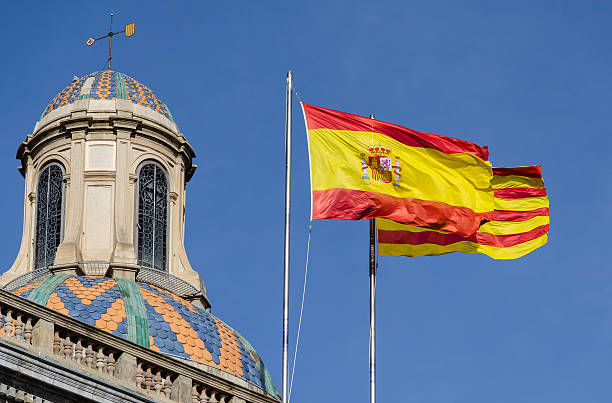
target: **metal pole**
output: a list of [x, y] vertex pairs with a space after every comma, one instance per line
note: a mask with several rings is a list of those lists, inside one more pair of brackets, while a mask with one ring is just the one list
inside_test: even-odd
[[112, 22], [114, 14], [112, 12], [110, 15], [110, 21], [109, 40], [109, 49], [108, 66], [108, 70], [111, 70], [111, 58], [112, 38], [113, 35], [112, 30]]
[[[375, 333], [375, 304], [376, 268], [376, 223], [375, 219], [370, 219], [369, 226], [370, 231], [369, 268], [369, 285], [370, 307], [370, 323], [369, 354], [370, 386], [370, 403], [376, 403], [376, 382]], [[374, 119], [374, 115], [370, 115], [370, 119]]]
[[282, 358], [282, 403], [288, 403], [288, 358], [289, 316], [289, 285], [290, 263], [290, 212], [291, 168], [292, 112], [292, 71], [287, 72], [286, 87], [286, 102], [285, 151], [286, 160], [285, 181], [285, 218], [284, 241], [284, 278], [283, 301], [283, 335]]

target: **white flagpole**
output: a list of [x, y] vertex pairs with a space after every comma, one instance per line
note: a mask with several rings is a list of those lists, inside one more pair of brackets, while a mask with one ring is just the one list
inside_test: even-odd
[[292, 129], [292, 89], [293, 83], [291, 70], [287, 73], [286, 90], [286, 102], [285, 151], [286, 160], [285, 183], [285, 218], [284, 241], [284, 279], [283, 302], [283, 324], [282, 369], [282, 403], [288, 403], [288, 369], [289, 305], [289, 285], [290, 263], [290, 209], [291, 175], [291, 151]]
[[[369, 225], [370, 233], [369, 266], [369, 285], [370, 307], [370, 326], [369, 349], [369, 370], [370, 374], [369, 378], [370, 382], [370, 403], [376, 403], [376, 360], [375, 355], [376, 351], [375, 336], [375, 298], [376, 276], [376, 223], [375, 219], [370, 219]], [[370, 115], [370, 119], [374, 119], [374, 115]]]

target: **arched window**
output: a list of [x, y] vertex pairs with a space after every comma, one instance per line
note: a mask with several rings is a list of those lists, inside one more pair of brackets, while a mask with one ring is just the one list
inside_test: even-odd
[[140, 167], [138, 174], [138, 207], [137, 230], [137, 256], [139, 264], [161, 270], [166, 270], [167, 264], [167, 226], [168, 204], [168, 188], [167, 179], [163, 169], [156, 162], [147, 162]]
[[36, 226], [35, 241], [35, 268], [41, 268], [53, 265], [57, 248], [61, 241], [62, 235], [62, 225], [64, 182], [63, 184], [64, 171], [63, 167], [57, 163], [50, 163], [41, 172], [38, 179], [37, 192]]

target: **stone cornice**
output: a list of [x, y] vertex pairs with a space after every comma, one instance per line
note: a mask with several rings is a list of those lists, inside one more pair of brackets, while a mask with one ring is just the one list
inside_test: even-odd
[[36, 152], [43, 146], [60, 138], [70, 138], [74, 139], [84, 138], [90, 133], [114, 134], [117, 138], [124, 138], [126, 132], [133, 136], [139, 136], [150, 139], [167, 147], [182, 158], [185, 164], [186, 182], [190, 180], [195, 171], [196, 166], [191, 162], [196, 155], [194, 150], [182, 134], [178, 132], [172, 132], [165, 127], [145, 118], [138, 116], [127, 117], [123, 116], [98, 116], [90, 114], [74, 114], [63, 117], [45, 125], [27, 137], [20, 145], [17, 151], [17, 158], [23, 161], [31, 154]]
[[30, 377], [52, 383], [54, 387], [66, 393], [77, 395], [85, 389], [91, 397], [103, 402], [113, 402], [117, 401], [128, 402], [154, 402], [149, 398], [138, 394], [119, 386], [114, 385], [106, 380], [102, 382], [96, 378], [84, 373], [60, 364], [36, 354], [0, 340], [0, 354], [1, 366]]
[[109, 181], [113, 180], [116, 176], [116, 171], [96, 170], [86, 170], [83, 175], [84, 179], [89, 182], [92, 181]]

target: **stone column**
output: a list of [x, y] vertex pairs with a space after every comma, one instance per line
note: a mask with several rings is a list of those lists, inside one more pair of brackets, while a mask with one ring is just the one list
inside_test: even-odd
[[170, 399], [175, 401], [182, 402], [192, 402], [192, 380], [184, 375], [178, 375], [174, 381], [172, 385]]
[[136, 383], [137, 361], [135, 357], [127, 353], [123, 352], [116, 361], [115, 366], [115, 371], [114, 376], [129, 383], [134, 387]]
[[87, 132], [88, 123], [85, 121], [67, 124], [67, 128], [71, 134], [72, 139], [71, 144], [71, 165], [69, 174], [71, 182], [70, 187], [70, 191], [66, 196], [71, 199], [66, 203], [71, 207], [65, 211], [65, 223], [64, 238], [58, 247], [56, 254], [54, 265], [51, 269], [55, 272], [64, 271], [76, 272], [77, 264], [82, 258], [80, 247], [80, 241], [82, 229], [83, 204], [84, 186], [84, 166], [85, 144], [85, 136]]
[[33, 235], [33, 215], [35, 211], [36, 203], [36, 189], [34, 189], [34, 168], [32, 158], [26, 150], [25, 163], [25, 167], [21, 166], [20, 171], [25, 178], [24, 195], [24, 208], [22, 238], [18, 254], [11, 268], [0, 276], [0, 285], [4, 285], [20, 275], [29, 271], [33, 266], [33, 256], [34, 252]]
[[136, 128], [136, 122], [118, 121], [112, 122], [116, 132], [116, 169], [114, 210], [115, 230], [114, 246], [111, 258], [111, 268], [113, 272], [113, 276], [127, 278], [134, 280], [137, 273], [138, 268], [134, 244], [134, 232], [133, 228], [134, 218], [134, 195], [130, 188], [130, 160], [131, 134]]
[[54, 324], [48, 321], [41, 318], [36, 323], [32, 330], [32, 346], [35, 351], [42, 351], [50, 354], [53, 352], [54, 332]]

